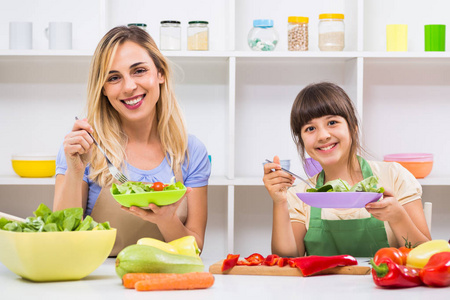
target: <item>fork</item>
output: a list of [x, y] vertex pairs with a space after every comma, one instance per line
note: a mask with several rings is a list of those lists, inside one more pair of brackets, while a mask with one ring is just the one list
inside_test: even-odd
[[[282, 167], [281, 168], [282, 170], [295, 177], [301, 180], [309, 186], [309, 187], [314, 188], [310, 183], [298, 175], [297, 175], [286, 169]], [[267, 159], [265, 161], [269, 163], [273, 163], [273, 162]]]
[[[95, 144], [102, 153], [106, 159], [109, 171], [114, 176], [112, 177], [116, 178], [119, 182], [124, 183], [128, 181], [129, 181], [128, 178], [113, 165], [107, 156], [105, 152], [92, 135], [91, 133], [87, 132], [92, 139]], [[79, 120], [78, 117], [75, 117], [76, 120]]]

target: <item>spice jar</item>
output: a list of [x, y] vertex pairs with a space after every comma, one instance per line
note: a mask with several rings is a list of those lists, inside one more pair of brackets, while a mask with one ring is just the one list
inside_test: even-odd
[[345, 35], [344, 33], [345, 29], [344, 24], [344, 14], [330, 14], [319, 14], [319, 49], [322, 51], [342, 51], [344, 48]]
[[308, 27], [309, 17], [291, 16], [288, 19], [288, 51], [308, 51]]
[[146, 31], [147, 28], [147, 24], [143, 23], [131, 23], [126, 25], [129, 27], [131, 26], [135, 26], [140, 28]]
[[209, 36], [208, 21], [188, 21], [189, 26], [187, 32], [188, 37], [188, 41], [187, 50], [208, 50], [209, 46], [209, 41], [208, 43]]
[[250, 31], [248, 35], [248, 44], [251, 49], [255, 51], [273, 51], [278, 43], [279, 37], [277, 31], [273, 27], [274, 22], [270, 19], [257, 19], [253, 21], [253, 27]]
[[180, 21], [170, 20], [166, 20], [159, 22], [161, 23], [160, 32], [160, 50], [181, 50], [181, 30]]

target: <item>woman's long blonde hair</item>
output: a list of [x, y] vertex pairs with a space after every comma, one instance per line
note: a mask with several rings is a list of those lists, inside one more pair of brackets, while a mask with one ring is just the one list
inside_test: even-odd
[[[162, 149], [175, 174], [187, 157], [187, 148], [188, 140], [186, 126], [179, 106], [172, 88], [171, 73], [168, 63], [157, 47], [154, 41], [146, 31], [134, 26], [119, 26], [112, 29], [102, 38], [95, 51], [90, 67], [88, 83], [87, 118], [89, 123], [94, 129], [93, 135], [107, 153], [109, 158], [116, 167], [125, 168], [127, 137], [121, 127], [121, 121], [118, 113], [112, 106], [106, 96], [103, 95], [102, 90], [107, 78], [117, 47], [127, 41], [131, 41], [146, 49], [153, 61], [158, 71], [165, 79], [160, 86], [160, 96], [156, 104], [157, 130], [161, 143]], [[106, 160], [98, 148], [94, 148], [90, 164], [90, 178], [102, 187], [107, 186], [112, 183], [113, 179], [107, 168]]]

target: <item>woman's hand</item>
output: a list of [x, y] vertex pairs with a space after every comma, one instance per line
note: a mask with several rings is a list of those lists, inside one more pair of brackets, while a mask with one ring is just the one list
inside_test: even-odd
[[84, 172], [86, 166], [90, 159], [93, 140], [89, 135], [88, 132], [92, 133], [93, 131], [92, 127], [88, 124], [86, 119], [75, 121], [71, 132], [65, 136], [63, 144], [68, 168], [76, 172]]
[[[264, 175], [263, 180], [264, 184], [275, 204], [283, 203], [287, 201], [287, 189], [292, 186], [295, 180], [293, 176], [281, 170], [280, 161], [278, 156], [274, 156], [273, 163], [266, 163], [264, 166]], [[272, 171], [273, 168], [276, 171]]]
[[386, 190], [383, 194], [383, 198], [380, 201], [376, 202], [369, 203], [365, 206], [366, 210], [370, 213], [376, 218], [382, 221], [387, 221], [391, 223], [395, 223], [400, 221], [405, 216], [406, 212], [391, 192]]
[[126, 211], [142, 219], [158, 225], [168, 224], [172, 221], [174, 217], [177, 217], [176, 212], [182, 201], [187, 201], [187, 196], [193, 188], [187, 187], [186, 192], [182, 199], [172, 204], [163, 206], [158, 206], [152, 203], [149, 204], [148, 209], [145, 209], [134, 206], [132, 206], [129, 208], [122, 206], [121, 209]]

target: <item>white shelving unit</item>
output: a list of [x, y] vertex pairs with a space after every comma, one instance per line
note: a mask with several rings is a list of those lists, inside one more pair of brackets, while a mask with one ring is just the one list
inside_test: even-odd
[[[432, 174], [419, 182], [424, 186], [424, 200], [433, 202], [433, 236], [443, 239], [450, 208], [445, 196], [450, 190], [450, 157], [446, 151], [450, 143], [448, 136], [450, 102], [448, 98], [450, 91], [450, 52], [423, 52], [423, 24], [450, 24], [449, 1], [437, 0], [424, 9], [419, 0], [344, 0], [338, 1], [248, 0], [136, 1], [114, 0], [80, 0], [76, 2], [44, 0], [40, 1], [25, 0], [18, 3], [5, 1], [0, 12], [0, 118], [0, 135], [4, 142], [0, 150], [0, 211], [12, 208], [11, 197], [16, 207], [21, 207], [18, 203], [32, 202], [31, 208], [38, 207], [29, 187], [40, 186], [51, 198], [54, 178], [25, 179], [17, 177], [12, 170], [10, 158], [14, 152], [57, 152], [65, 134], [71, 129], [74, 116], [84, 114], [88, 66], [96, 45], [105, 32], [114, 26], [137, 22], [147, 23], [149, 32], [159, 45], [159, 21], [167, 19], [181, 20], [183, 50], [162, 52], [173, 63], [176, 91], [190, 131], [204, 142], [212, 156], [212, 174], [209, 193], [209, 217], [204, 255], [208, 257], [222, 257], [228, 253], [270, 252], [271, 201], [262, 184], [262, 161], [275, 155], [291, 159], [291, 170], [304, 175], [289, 130], [290, 108], [297, 93], [309, 83], [327, 80], [340, 84], [348, 93], [359, 111], [364, 146], [375, 160], [382, 160], [384, 154], [399, 152], [431, 152], [436, 156]], [[346, 46], [343, 52], [319, 52], [317, 45], [318, 15], [324, 12], [345, 13]], [[272, 18], [280, 35], [279, 44], [275, 52], [251, 52], [246, 43], [246, 36], [255, 18]], [[291, 15], [309, 16], [309, 52], [287, 52], [287, 17]], [[49, 21], [73, 21], [73, 50], [57, 51], [49, 50], [43, 32]], [[8, 25], [9, 21], [33, 21], [33, 50], [8, 51]], [[210, 51], [186, 51], [186, 27], [189, 20], [208, 20], [210, 30]], [[409, 52], [385, 52], [385, 24], [404, 23], [409, 27]], [[14, 193], [19, 185], [24, 192]]]

